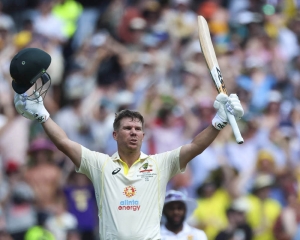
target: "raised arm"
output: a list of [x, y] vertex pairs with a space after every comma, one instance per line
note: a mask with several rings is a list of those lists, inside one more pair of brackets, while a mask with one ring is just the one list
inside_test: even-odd
[[42, 125], [46, 133], [51, 140], [56, 146], [57, 148], [70, 158], [75, 165], [75, 166], [79, 168], [81, 161], [81, 145], [69, 139], [64, 131], [49, 117], [47, 121], [45, 121]]
[[186, 167], [187, 163], [193, 159], [195, 157], [200, 154], [212, 143], [219, 133], [220, 131], [215, 128], [211, 125], [212, 126], [209, 126], [201, 132], [193, 139], [191, 143], [182, 146], [180, 153], [180, 167], [181, 169]]
[[236, 94], [231, 94], [229, 97], [221, 92], [220, 94], [218, 94], [214, 103], [214, 108], [218, 110], [215, 116], [212, 121], [212, 125], [208, 126], [206, 129], [201, 132], [193, 139], [191, 143], [182, 146], [180, 153], [180, 169], [185, 168], [188, 162], [190, 161], [196, 156], [202, 153], [214, 140], [217, 136], [220, 130], [221, 130], [226, 126], [228, 121], [226, 113], [225, 108], [239, 120], [243, 116], [244, 112], [239, 100]]
[[67, 136], [65, 132], [51, 119], [49, 114], [47, 110], [46, 110], [44, 106], [42, 97], [35, 93], [37, 98], [33, 100], [29, 100], [26, 98], [26, 94], [15, 94], [14, 101], [15, 106], [18, 113], [27, 118], [31, 120], [38, 120], [42, 125], [46, 133], [51, 140], [56, 146], [57, 148], [65, 154], [72, 160], [76, 167], [79, 167], [81, 162], [81, 145], [77, 143], [70, 140]]

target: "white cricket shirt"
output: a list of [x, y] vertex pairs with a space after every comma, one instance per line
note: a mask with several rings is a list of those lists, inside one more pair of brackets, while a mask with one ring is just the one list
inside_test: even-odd
[[163, 225], [161, 227], [161, 240], [207, 240], [207, 237], [204, 231], [200, 230], [190, 226], [186, 223], [185, 222], [182, 231], [177, 234], [174, 233], [170, 231]]
[[80, 168], [75, 171], [85, 174], [92, 182], [94, 186], [98, 209], [99, 222], [100, 228], [100, 240], [156, 240], [161, 239], [160, 234], [160, 222], [164, 201], [167, 183], [174, 175], [181, 172], [180, 168], [179, 159], [180, 147], [172, 151], [154, 155], [147, 155], [141, 152], [140, 159], [137, 161], [128, 169], [127, 165], [122, 161], [117, 153], [111, 156], [97, 152], [91, 151], [82, 146], [82, 155]]

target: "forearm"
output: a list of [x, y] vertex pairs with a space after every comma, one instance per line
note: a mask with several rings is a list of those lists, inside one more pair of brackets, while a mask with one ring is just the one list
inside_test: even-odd
[[183, 168], [187, 165], [186, 164], [196, 156], [200, 154], [212, 143], [219, 133], [220, 131], [215, 128], [211, 125], [210, 125], [196, 136], [191, 143], [185, 145], [181, 148], [180, 155], [180, 167]]
[[63, 148], [63, 144], [68, 138], [66, 134], [63, 129], [59, 126], [49, 117], [49, 118], [46, 122], [42, 123], [42, 127], [43, 126], [45, 132], [51, 140], [56, 146], [57, 148], [61, 150]]
[[190, 150], [191, 150], [191, 154], [193, 155], [193, 158], [198, 155], [202, 153], [214, 140], [217, 136], [219, 134], [220, 130], [218, 130], [211, 125], [208, 126], [208, 127], [201, 132], [192, 140], [191, 144], [192, 146]]
[[76, 167], [80, 167], [81, 159], [81, 145], [75, 142], [71, 141], [63, 130], [49, 117], [47, 121], [45, 121], [42, 125], [46, 133], [51, 140], [56, 146], [56, 147], [70, 158], [75, 165]]

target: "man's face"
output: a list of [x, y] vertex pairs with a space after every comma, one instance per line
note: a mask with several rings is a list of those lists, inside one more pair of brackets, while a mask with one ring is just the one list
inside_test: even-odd
[[135, 150], [140, 150], [144, 136], [144, 134], [141, 121], [139, 119], [123, 118], [120, 123], [120, 127], [118, 130], [113, 132], [113, 136], [116, 141], [117, 141], [118, 145], [118, 147], [125, 150], [125, 149], [134, 151]]
[[180, 201], [175, 201], [173, 202], [172, 202], [165, 204], [164, 209], [163, 211], [168, 223], [169, 224], [175, 227], [178, 226], [180, 226], [184, 221], [186, 213], [186, 207], [184, 203]]

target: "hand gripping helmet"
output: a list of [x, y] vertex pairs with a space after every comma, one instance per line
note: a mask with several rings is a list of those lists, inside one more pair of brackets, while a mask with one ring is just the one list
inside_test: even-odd
[[[36, 48], [25, 48], [20, 51], [15, 55], [11, 61], [10, 66], [10, 74], [13, 80], [12, 82], [12, 86], [15, 92], [19, 94], [22, 94], [31, 89], [34, 84], [35, 86], [32, 92], [39, 92], [39, 96], [45, 97], [46, 93], [50, 86], [51, 80], [50, 75], [46, 71], [49, 66], [51, 62], [51, 56], [43, 50]], [[32, 93], [27, 93], [27, 99], [32, 100], [36, 99], [36, 95]], [[45, 83], [49, 83], [47, 87], [45, 87]], [[42, 81], [37, 81], [40, 79]]]

